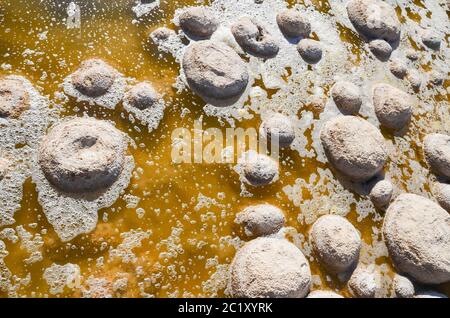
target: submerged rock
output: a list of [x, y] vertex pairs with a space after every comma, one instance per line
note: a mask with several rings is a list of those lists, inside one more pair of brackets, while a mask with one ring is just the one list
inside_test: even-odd
[[276, 233], [284, 226], [285, 221], [285, 217], [282, 211], [278, 208], [272, 205], [266, 204], [260, 204], [247, 207], [241, 212], [237, 214], [235, 221], [238, 224], [244, 224], [245, 233], [249, 236], [264, 236]]
[[267, 30], [261, 23], [253, 19], [246, 17], [241, 18], [231, 26], [231, 31], [236, 41], [246, 53], [262, 58], [273, 58], [278, 54], [279, 48], [277, 41]]
[[207, 40], [191, 44], [186, 50], [183, 59], [182, 65], [189, 87], [207, 102], [217, 106], [227, 106], [232, 104], [238, 100], [245, 90], [249, 81], [249, 76], [246, 64], [242, 60], [236, 52], [224, 43]]
[[230, 267], [230, 287], [232, 296], [242, 298], [264, 298], [268, 297], [281, 298], [299, 298], [304, 297], [308, 294], [311, 283], [311, 274], [308, 262], [301, 251], [294, 245], [286, 240], [273, 238], [258, 238], [245, 244], [237, 253]]
[[289, 9], [281, 12], [277, 15], [276, 20], [279, 27], [281, 31], [285, 36], [289, 38], [308, 37], [311, 31], [311, 24], [298, 10]]
[[412, 102], [410, 96], [406, 93], [388, 84], [381, 83], [375, 86], [373, 90], [373, 104], [376, 116], [382, 125], [388, 128], [398, 130], [402, 129], [410, 120], [412, 113]]
[[17, 118], [26, 110], [30, 107], [29, 95], [25, 87], [21, 81], [15, 79], [9, 78], [0, 78], [0, 117], [7, 118]]
[[386, 161], [388, 156], [384, 138], [378, 130], [368, 122], [360, 118], [352, 116], [339, 116], [328, 121], [323, 127], [320, 134], [321, 141], [326, 154], [331, 164], [338, 170], [346, 176], [355, 181], [366, 181], [382, 170]]
[[436, 133], [434, 134], [429, 134], [424, 138], [423, 147], [425, 159], [429, 166], [431, 171], [437, 175], [444, 176], [442, 177], [450, 178], [450, 135], [440, 134]]
[[48, 134], [43, 139], [39, 147], [39, 164], [46, 178], [58, 189], [62, 191], [72, 193], [97, 191], [106, 189], [117, 180], [123, 168], [125, 155], [123, 134], [109, 123], [91, 118], [77, 118], [54, 126]]
[[358, 262], [361, 245], [361, 239], [359, 234], [352, 224], [343, 217], [336, 215], [327, 215], [319, 218], [313, 225], [310, 234], [310, 238], [313, 250], [318, 259], [325, 267], [325, 268], [333, 273], [341, 273], [346, 272], [354, 268]]
[[350, 0], [347, 5], [347, 12], [350, 20], [357, 31], [369, 39], [382, 39], [390, 42], [394, 42], [398, 40], [400, 36], [400, 23], [393, 7], [386, 3], [380, 0]]
[[322, 48], [320, 42], [310, 39], [303, 39], [297, 44], [297, 49], [299, 53], [305, 62], [309, 64], [315, 64], [319, 62], [321, 60], [322, 56]]
[[219, 23], [213, 13], [208, 9], [204, 7], [190, 7], [185, 10], [179, 17], [179, 24], [181, 28], [187, 35], [203, 39], [209, 38], [213, 33], [217, 30]]
[[384, 239], [388, 249], [389, 254], [396, 268], [411, 277], [418, 282], [426, 284], [438, 284], [450, 281], [450, 217], [448, 213], [437, 204], [423, 197], [413, 194], [401, 194], [397, 198], [388, 208], [384, 219], [383, 228]]

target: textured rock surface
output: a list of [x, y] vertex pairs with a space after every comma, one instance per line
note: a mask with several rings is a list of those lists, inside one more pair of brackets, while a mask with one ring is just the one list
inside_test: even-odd
[[283, 11], [278, 14], [276, 20], [279, 27], [282, 32], [286, 37], [291, 38], [304, 37], [308, 37], [311, 31], [311, 24], [299, 11], [291, 9]]
[[406, 93], [388, 84], [381, 83], [375, 86], [373, 90], [373, 103], [376, 116], [382, 125], [391, 129], [399, 130], [405, 126], [410, 120], [412, 113], [412, 102], [410, 96]]
[[378, 208], [384, 210], [386, 209], [390, 202], [393, 194], [393, 186], [391, 182], [386, 180], [381, 180], [374, 185], [370, 192], [370, 198], [373, 204]]
[[27, 91], [22, 82], [14, 79], [8, 78], [2, 78], [0, 81], [0, 117], [9, 118], [18, 118], [23, 112], [29, 108], [29, 95]]
[[249, 79], [249, 77], [246, 65], [234, 50], [222, 43], [207, 40], [191, 44], [187, 49], [183, 58], [183, 69], [188, 83], [191, 89], [205, 100], [217, 106], [224, 106], [229, 105], [236, 101], [246, 89]]
[[345, 272], [355, 267], [358, 261], [361, 247], [361, 239], [359, 234], [352, 224], [343, 217], [335, 215], [327, 215], [319, 218], [313, 225], [310, 234], [310, 238], [313, 249], [319, 261], [330, 271], [334, 273], [340, 273]]
[[295, 133], [293, 125], [290, 118], [281, 114], [275, 113], [265, 120], [263, 122], [260, 127], [260, 134], [270, 142], [275, 136], [278, 140], [280, 148], [289, 147], [295, 138]]
[[423, 197], [413, 194], [401, 194], [389, 207], [384, 218], [383, 229], [384, 238], [391, 258], [394, 264], [399, 271], [408, 275], [418, 282], [426, 284], [437, 284], [450, 281], [450, 217], [448, 213], [437, 204]]
[[245, 244], [237, 253], [231, 265], [230, 272], [230, 285], [232, 297], [257, 298], [275, 297], [278, 298], [295, 298], [304, 297], [308, 294], [311, 282], [311, 275], [309, 265], [306, 259], [302, 253], [296, 246], [284, 239], [266, 238], [258, 238]]
[[380, 39], [374, 39], [376, 40], [372, 40], [369, 44], [369, 48], [374, 55], [380, 60], [383, 61], [387, 61], [391, 55], [392, 51], [392, 48], [390, 44], [384, 40]]
[[247, 207], [241, 212], [237, 214], [235, 221], [237, 224], [241, 224], [244, 226], [245, 232], [248, 236], [264, 236], [272, 234], [278, 232], [283, 226], [285, 222], [285, 217], [282, 211], [278, 208], [272, 205], [268, 204], [261, 204]]
[[376, 297], [379, 286], [378, 276], [374, 269], [370, 267], [365, 267], [361, 266], [356, 269], [353, 273], [349, 281], [348, 282], [348, 286], [350, 291], [355, 297], [360, 298], [372, 298]]
[[439, 35], [434, 31], [430, 29], [425, 29], [427, 30], [422, 31], [421, 38], [424, 45], [434, 50], [439, 50], [440, 48], [441, 43], [441, 39]]
[[358, 113], [361, 107], [362, 101], [359, 88], [354, 84], [350, 82], [344, 81], [337, 82], [332, 88], [331, 94], [334, 101], [341, 112], [346, 115], [350, 115]]
[[402, 60], [398, 58], [393, 58], [389, 64], [389, 67], [392, 74], [398, 78], [402, 79], [406, 76], [408, 71], [406, 63]]
[[245, 178], [251, 185], [256, 186], [263, 186], [269, 184], [273, 181], [278, 177], [278, 163], [270, 157], [266, 155], [260, 154], [255, 154], [247, 157], [243, 163], [242, 168]]
[[369, 39], [383, 39], [389, 42], [398, 40], [400, 35], [400, 24], [394, 9], [388, 4], [380, 0], [350, 0], [347, 5], [347, 10], [348, 16], [357, 31], [359, 32]]
[[123, 167], [125, 158], [124, 139], [122, 133], [109, 123], [91, 118], [78, 118], [61, 123], [52, 128], [48, 135], [44, 137], [39, 147], [39, 164], [47, 179], [58, 189], [67, 192], [88, 192], [100, 190], [107, 188], [118, 179]]
[[81, 94], [91, 97], [97, 97], [106, 94], [112, 85], [117, 75], [114, 69], [103, 61], [99, 59], [91, 59], [83, 62], [78, 70], [72, 74], [72, 84]]
[[356, 181], [366, 181], [382, 170], [387, 158], [387, 151], [384, 139], [379, 130], [365, 120], [352, 116], [339, 116], [328, 121], [321, 130], [320, 138], [327, 156], [331, 164], [342, 173], [348, 177]]
[[125, 97], [129, 104], [141, 110], [148, 108], [154, 105], [158, 101], [160, 97], [151, 84], [145, 82], [141, 82], [132, 87], [126, 94]]
[[219, 22], [211, 11], [204, 7], [190, 7], [185, 10], [179, 17], [179, 24], [181, 28], [187, 35], [204, 39], [208, 38], [217, 30]]
[[279, 50], [279, 46], [276, 40], [261, 23], [253, 19], [247, 17], [243, 17], [233, 24], [231, 28], [231, 31], [236, 41], [246, 53], [262, 58], [272, 58], [276, 56]]
[[436, 199], [441, 206], [443, 208], [448, 212], [450, 213], [450, 184], [448, 183], [435, 182], [433, 186], [433, 194]]
[[423, 146], [425, 158], [429, 166], [431, 171], [436, 174], [445, 177], [450, 178], [450, 136], [443, 134], [436, 134], [428, 134], [424, 139], [424, 146]]
[[305, 62], [311, 64], [315, 64], [319, 62], [321, 60], [322, 56], [322, 48], [320, 42], [314, 40], [308, 39], [303, 39], [298, 43], [297, 48], [298, 51], [301, 56]]
[[413, 283], [407, 278], [398, 274], [395, 274], [393, 282], [393, 286], [395, 294], [396, 297], [401, 298], [411, 298], [413, 297], [415, 293], [415, 289]]

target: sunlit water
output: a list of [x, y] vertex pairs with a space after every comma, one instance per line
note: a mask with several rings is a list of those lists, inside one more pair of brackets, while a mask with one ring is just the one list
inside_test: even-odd
[[[99, 221], [94, 231], [63, 244], [48, 222], [37, 200], [36, 188], [29, 177], [24, 184], [24, 192], [20, 210], [15, 213], [15, 224], [0, 228], [5, 234], [12, 228], [21, 239], [14, 242], [2, 236], [8, 254], [3, 261], [13, 276], [7, 279], [11, 290], [0, 290], [0, 296], [27, 296], [40, 297], [53, 296], [43, 275], [44, 271], [53, 264], [75, 264], [79, 266], [81, 277], [72, 288], [67, 287], [56, 296], [101, 296], [104, 290], [114, 296], [146, 297], [225, 296], [227, 267], [240, 244], [249, 239], [234, 222], [235, 214], [248, 205], [266, 202], [282, 208], [287, 218], [286, 237], [299, 246], [309, 258], [313, 276], [313, 289], [332, 289], [348, 296], [345, 284], [327, 275], [310, 254], [308, 242], [308, 229], [317, 216], [330, 212], [344, 214], [361, 233], [364, 243], [362, 261], [380, 264], [387, 284], [393, 272], [381, 240], [382, 213], [375, 210], [369, 201], [352, 192], [345, 192], [349, 199], [336, 198], [343, 189], [324, 162], [293, 149], [283, 150], [281, 156], [280, 180], [272, 185], [258, 189], [251, 189], [252, 197], [241, 197], [241, 183], [231, 164], [171, 164], [171, 131], [178, 127], [193, 128], [193, 121], [203, 115], [204, 128], [215, 127], [225, 130], [229, 125], [212, 116], [204, 116], [202, 101], [187, 90], [178, 94], [173, 85], [179, 73], [179, 65], [171, 55], [158, 52], [157, 47], [148, 38], [149, 31], [164, 25], [176, 29], [171, 20], [177, 8], [203, 3], [199, 1], [162, 1], [158, 9], [138, 20], [131, 9], [135, 1], [75, 1], [81, 6], [81, 28], [68, 29], [66, 25], [66, 9], [70, 1], [2, 0], [0, 4], [0, 75], [19, 74], [29, 79], [40, 92], [62, 108], [63, 116], [84, 114], [114, 121], [119, 129], [129, 134], [137, 146], [129, 150], [137, 163], [130, 184], [114, 205], [99, 212]], [[114, 110], [58, 98], [64, 78], [74, 71], [82, 61], [92, 57], [102, 58], [128, 77], [151, 82], [164, 97], [167, 106], [163, 120], [157, 129], [148, 134], [146, 127], [131, 120], [120, 104]], [[414, 185], [421, 176], [428, 178], [426, 167], [421, 158], [420, 143], [414, 140], [432, 129], [449, 131], [447, 81], [443, 90], [426, 95], [423, 99], [434, 104], [431, 112], [425, 115], [415, 114], [415, 120], [405, 138], [405, 157], [399, 157], [395, 169], [390, 165], [396, 185], [406, 191], [423, 193], [429, 191], [428, 181]], [[338, 25], [338, 31], [355, 65], [370, 56], [359, 36], [346, 26]], [[127, 237], [134, 238], [127, 259], [113, 256], [114, 250], [128, 242]], [[327, 15], [332, 10], [327, 1], [304, 1], [311, 7]], [[399, 7], [397, 11], [402, 21], [420, 21], [420, 15]], [[261, 121], [257, 113], [253, 118], [235, 122], [238, 127], [258, 127]], [[307, 116], [308, 104], [299, 99], [297, 117]], [[34, 250], [42, 253], [42, 260], [30, 264], [25, 261]], [[32, 235], [35, 245], [27, 250], [22, 229]], [[307, 128], [304, 133], [307, 148], [312, 149], [312, 130]], [[423, 3], [415, 0], [414, 10], [427, 11]], [[395, 144], [402, 144], [388, 132], [383, 132]], [[97, 294], [89, 285], [103, 286]], [[125, 288], [117, 288], [124, 279], [128, 282]], [[421, 66], [425, 72], [430, 65], [425, 63]], [[270, 96], [278, 90], [266, 89]], [[323, 86], [325, 97], [330, 87]], [[419, 49], [411, 38], [410, 45]], [[265, 86], [258, 80], [255, 85]]]

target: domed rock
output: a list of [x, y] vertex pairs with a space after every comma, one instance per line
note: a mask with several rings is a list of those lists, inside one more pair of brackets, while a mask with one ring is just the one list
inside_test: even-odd
[[132, 87], [126, 94], [124, 98], [127, 100], [130, 105], [137, 108], [141, 110], [151, 107], [156, 103], [157, 103], [160, 97], [153, 87], [149, 83], [141, 82]]
[[289, 117], [283, 115], [278, 113], [275, 113], [265, 120], [264, 120], [259, 129], [260, 135], [270, 141], [275, 137], [278, 139], [279, 145], [282, 148], [289, 147], [295, 138], [295, 133], [293, 125]]
[[443, 177], [450, 178], [450, 135], [440, 134], [436, 133], [427, 135], [424, 139], [423, 147], [424, 153], [425, 158], [432, 172]]
[[343, 81], [335, 83], [331, 90], [331, 94], [334, 101], [341, 112], [346, 115], [349, 115], [358, 113], [362, 104], [362, 101], [359, 88], [351, 82]]
[[422, 84], [422, 79], [418, 71], [416, 70], [410, 70], [407, 75], [407, 79], [414, 90], [419, 90]]
[[368, 122], [360, 118], [352, 116], [339, 116], [328, 121], [322, 128], [320, 135], [321, 142], [330, 163], [343, 174], [353, 180], [358, 181], [367, 181], [382, 170], [387, 159], [387, 150], [384, 139], [380, 132], [372, 125]]
[[413, 61], [417, 61], [420, 57], [419, 52], [418, 52], [411, 48], [412, 49], [408, 49], [405, 53], [406, 57], [410, 60]]
[[314, 252], [320, 262], [328, 270], [333, 273], [343, 273], [355, 267], [358, 261], [361, 245], [361, 239], [359, 234], [352, 224], [343, 217], [335, 215], [326, 215], [319, 218], [313, 225], [310, 234], [310, 239], [312, 246]]
[[393, 286], [395, 294], [396, 297], [401, 298], [411, 298], [413, 297], [415, 293], [415, 289], [413, 283], [407, 278], [396, 273], [393, 282]]
[[438, 284], [450, 281], [450, 217], [448, 213], [437, 204], [423, 197], [413, 194], [401, 194], [397, 198], [388, 208], [384, 219], [383, 228], [384, 239], [388, 249], [389, 254], [395, 266], [399, 271], [408, 275], [418, 282], [426, 284]]
[[321, 60], [322, 56], [322, 48], [320, 42], [314, 40], [308, 39], [303, 39], [297, 44], [297, 49], [299, 53], [305, 62], [309, 64], [315, 64], [319, 62]]
[[353, 273], [350, 278], [348, 282], [348, 287], [352, 295], [353, 295], [359, 298], [375, 298], [379, 289], [379, 278], [374, 268], [370, 267], [359, 266]]
[[117, 72], [110, 65], [99, 59], [91, 59], [83, 62], [78, 70], [72, 74], [71, 80], [74, 87], [82, 94], [89, 97], [98, 97], [106, 94], [113, 84], [117, 76]]
[[23, 112], [29, 108], [30, 104], [29, 95], [26, 89], [21, 81], [9, 78], [0, 78], [0, 117], [7, 118], [18, 118]]
[[344, 298], [344, 297], [336, 293], [331, 291], [321, 290], [317, 290], [310, 292], [307, 298]]
[[285, 222], [285, 217], [282, 211], [278, 208], [272, 205], [266, 204], [260, 204], [247, 207], [241, 212], [237, 214], [235, 222], [238, 224], [243, 224], [245, 229], [245, 233], [249, 236], [264, 236], [276, 233], [282, 228]]
[[411, 104], [412, 104], [410, 96], [406, 93], [388, 84], [381, 83], [375, 86], [373, 90], [373, 104], [376, 116], [382, 125], [390, 129], [399, 130], [405, 126], [410, 120], [412, 113]]
[[108, 122], [89, 118], [77, 118], [55, 125], [43, 139], [39, 147], [39, 164], [46, 178], [59, 190], [71, 193], [81, 193], [102, 190], [106, 189], [116, 181], [123, 169], [125, 157], [125, 143], [123, 134]]
[[427, 29], [422, 32], [421, 37], [423, 44], [427, 47], [433, 50], [439, 50], [440, 48], [441, 43], [441, 39], [439, 35], [433, 30], [429, 29]]
[[279, 27], [281, 31], [287, 38], [308, 37], [311, 31], [311, 24], [298, 10], [289, 9], [281, 12], [277, 15], [276, 20]]
[[372, 40], [369, 44], [369, 48], [372, 53], [380, 60], [383, 61], [387, 61], [391, 55], [392, 51], [392, 48], [390, 44], [384, 40], [380, 39], [374, 39], [376, 40]]
[[210, 40], [193, 43], [187, 48], [183, 58], [182, 65], [189, 87], [207, 102], [217, 106], [227, 106], [236, 102], [246, 89], [249, 79], [248, 71], [246, 65], [235, 51], [223, 43]]
[[400, 79], [402, 79], [407, 75], [408, 71], [406, 63], [400, 59], [396, 58], [395, 58], [390, 62], [389, 67], [390, 70], [393, 75]]
[[398, 40], [400, 36], [400, 23], [393, 7], [386, 3], [380, 0], [350, 0], [347, 5], [347, 12], [350, 20], [357, 31], [369, 39], [382, 39], [390, 42], [394, 42]]
[[437, 71], [434, 71], [434, 70], [430, 72], [428, 81], [430, 85], [435, 86], [439, 86], [443, 84], [445, 79], [445, 75]]
[[255, 20], [247, 17], [241, 18], [231, 26], [231, 31], [236, 41], [239, 45], [246, 53], [262, 58], [273, 58], [278, 54], [279, 48], [277, 41], [267, 30], [262, 24]]
[[273, 182], [278, 176], [278, 164], [275, 160], [268, 156], [263, 154], [256, 153], [252, 154], [245, 156], [247, 157], [243, 160], [242, 167], [243, 174], [246, 180], [249, 183], [254, 186], [262, 186], [267, 185]]
[[392, 183], [386, 180], [381, 180], [374, 185], [370, 192], [370, 198], [373, 204], [378, 208], [382, 210], [385, 210], [389, 204], [391, 200], [393, 193], [393, 187]]
[[448, 212], [450, 213], [450, 184], [446, 183], [436, 182], [433, 186], [433, 194], [436, 199], [441, 206], [443, 208]]
[[232, 296], [242, 298], [299, 298], [304, 297], [308, 294], [311, 283], [311, 274], [308, 262], [301, 251], [294, 245], [286, 240], [273, 238], [258, 238], [245, 244], [237, 253], [230, 267], [230, 287]]
[[181, 28], [188, 36], [195, 37], [202, 39], [209, 38], [217, 29], [219, 24], [218, 21], [212, 12], [208, 9], [204, 7], [191, 7], [183, 11], [179, 17], [179, 24]]

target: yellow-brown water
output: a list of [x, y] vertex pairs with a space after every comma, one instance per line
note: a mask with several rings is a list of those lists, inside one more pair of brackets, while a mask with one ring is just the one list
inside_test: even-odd
[[[297, 178], [307, 179], [310, 174], [325, 166], [312, 159], [300, 158], [297, 152], [289, 150], [282, 152], [280, 181], [268, 187], [252, 191], [255, 195], [249, 199], [240, 196], [240, 180], [230, 165], [185, 164], [177, 165], [171, 163], [171, 131], [177, 127], [192, 128], [194, 120], [203, 115], [201, 100], [189, 93], [177, 95], [172, 87], [178, 72], [178, 64], [168, 56], [161, 58], [154, 45], [148, 42], [148, 33], [157, 27], [166, 24], [171, 25], [170, 21], [176, 8], [200, 2], [191, 0], [175, 1], [161, 1], [161, 10], [136, 24], [132, 23], [135, 18], [131, 8], [133, 1], [80, 1], [82, 16], [80, 29], [67, 29], [64, 20], [68, 1], [0, 0], [0, 63], [11, 64], [11, 70], [1, 70], [0, 74], [20, 74], [29, 79], [44, 94], [55, 100], [54, 94], [65, 77], [76, 69], [80, 62], [91, 57], [102, 58], [127, 76], [150, 81], [165, 97], [168, 106], [160, 127], [149, 134], [144, 126], [130, 122], [120, 104], [114, 111], [72, 101], [63, 104], [64, 115], [80, 115], [86, 113], [97, 118], [113, 120], [121, 130], [128, 133], [139, 147], [131, 150], [136, 162], [136, 168], [130, 185], [125, 192], [141, 198], [137, 207], [145, 210], [145, 215], [139, 219], [135, 207], [128, 208], [123, 196], [111, 207], [99, 212], [99, 221], [95, 232], [77, 238], [69, 243], [62, 243], [48, 223], [37, 201], [36, 189], [30, 179], [25, 184], [21, 209], [15, 215], [16, 222], [13, 227], [23, 225], [29, 233], [39, 233], [43, 229], [49, 230], [43, 237], [43, 261], [28, 266], [22, 261], [28, 256], [18, 243], [6, 242], [9, 254], [4, 261], [13, 274], [22, 277], [31, 274], [30, 284], [19, 288], [18, 295], [43, 297], [48, 294], [48, 287], [42, 276], [43, 270], [53, 263], [61, 264], [70, 263], [78, 264], [85, 279], [90, 275], [112, 281], [120, 272], [128, 275], [128, 288], [121, 296], [139, 297], [143, 292], [156, 297], [179, 296], [224, 296], [224, 284], [217, 286], [217, 292], [206, 289], [204, 284], [217, 269], [215, 265], [207, 266], [209, 259], [217, 258], [217, 264], [230, 264], [236, 249], [223, 241], [223, 237], [247, 239], [234, 223], [235, 214], [247, 205], [265, 202], [281, 207], [287, 216], [287, 225], [306, 235], [308, 226], [298, 221], [299, 210], [287, 197], [281, 188], [293, 184]], [[142, 240], [142, 246], [132, 250], [139, 259], [133, 264], [124, 264], [117, 260], [108, 260], [108, 247], [115, 247], [122, 242], [120, 234], [134, 229], [151, 230], [150, 238]], [[348, 217], [362, 234], [363, 239], [370, 245], [373, 226], [380, 227], [380, 223], [367, 218], [362, 222], [357, 222], [354, 210]], [[354, 44], [352, 51], [357, 57], [362, 53], [358, 46], [363, 45], [353, 31], [342, 26], [341, 38]], [[199, 195], [215, 199], [218, 203], [196, 209]], [[326, 286], [348, 295], [344, 285], [322, 279]], [[225, 128], [214, 117], [204, 117], [204, 126]], [[240, 127], [259, 127], [260, 121], [257, 115], [256, 119], [240, 122]], [[316, 262], [311, 262], [312, 273], [325, 278], [325, 273]], [[326, 1], [312, 1], [324, 13], [329, 9]], [[81, 296], [80, 290], [67, 290], [62, 296]], [[102, 255], [106, 259], [103, 268], [95, 265]], [[180, 117], [183, 106], [191, 111], [184, 117]], [[39, 40], [39, 34], [48, 31], [46, 40]], [[106, 250], [99, 249], [103, 240], [109, 244]], [[24, 56], [26, 48], [38, 52]], [[173, 235], [174, 230], [181, 231], [179, 235]], [[37, 222], [37, 227], [28, 226]], [[383, 257], [379, 262], [387, 262]]]

